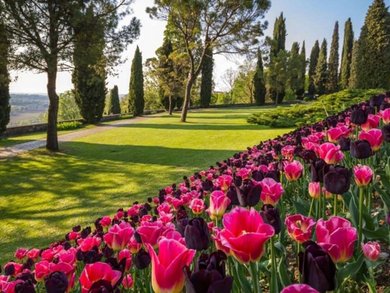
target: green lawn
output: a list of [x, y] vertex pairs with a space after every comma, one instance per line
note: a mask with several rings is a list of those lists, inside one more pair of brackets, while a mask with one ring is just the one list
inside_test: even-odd
[[44, 247], [53, 241], [60, 239], [76, 224], [84, 225], [91, 224], [98, 216], [111, 215], [120, 207], [128, 207], [133, 201], [157, 195], [159, 189], [179, 180], [185, 175], [189, 175], [229, 157], [235, 152], [290, 130], [287, 129], [271, 129], [257, 125], [246, 124], [246, 117], [260, 109], [259, 108], [213, 109], [190, 112], [187, 124], [179, 123], [179, 113], [172, 116], [151, 117], [141, 122], [105, 131], [75, 141], [61, 144], [61, 153], [52, 154], [40, 149], [13, 159], [0, 161], [0, 221], [2, 225], [0, 233], [0, 259], [1, 263], [11, 258], [16, 247]]

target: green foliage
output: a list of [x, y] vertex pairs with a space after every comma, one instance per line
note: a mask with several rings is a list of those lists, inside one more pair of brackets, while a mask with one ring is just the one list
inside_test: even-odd
[[315, 93], [314, 77], [315, 75], [318, 62], [319, 54], [320, 49], [318, 40], [317, 39], [311, 51], [309, 63], [308, 77], [309, 77], [308, 93], [311, 95], [314, 95]]
[[110, 91], [109, 100], [108, 98], [107, 113], [110, 114], [120, 114], [121, 112], [119, 96], [118, 87], [115, 85]]
[[344, 89], [349, 87], [349, 81], [351, 72], [352, 54], [353, 45], [354, 39], [354, 34], [352, 25], [351, 18], [347, 18], [349, 19], [345, 22], [343, 48], [342, 55], [340, 73], [340, 85], [341, 89]]
[[9, 86], [10, 80], [9, 76], [8, 67], [8, 59], [9, 43], [5, 29], [4, 25], [0, 20], [0, 81], [0, 134], [4, 132], [8, 123], [10, 119], [10, 106], [9, 99], [10, 101]]
[[298, 98], [302, 98], [303, 94], [305, 93], [306, 73], [307, 62], [306, 61], [306, 54], [305, 41], [303, 41], [303, 42], [300, 54], [300, 69], [298, 77], [299, 77], [298, 80], [299, 81], [298, 86], [296, 93], [298, 97]]
[[72, 130], [80, 128], [83, 126], [83, 123], [79, 121], [70, 121], [68, 122], [59, 122], [57, 125], [57, 129], [61, 131], [64, 130]]
[[202, 75], [200, 91], [200, 106], [203, 108], [207, 108], [210, 104], [213, 85], [213, 53], [211, 48], [208, 48], [204, 62], [202, 66], [202, 70], [201, 73]]
[[355, 42], [354, 40], [353, 47], [351, 61], [351, 70], [350, 74], [349, 83], [348, 81], [349, 88], [355, 89], [358, 88], [358, 72], [359, 54], [358, 56], [359, 48], [359, 42], [357, 39]]
[[105, 81], [106, 77], [106, 69], [105, 71], [106, 61], [104, 55], [105, 42], [104, 35], [105, 25], [103, 21], [99, 20], [94, 11], [93, 6], [90, 6], [83, 15], [78, 23], [75, 27], [78, 36], [75, 38], [73, 55], [74, 69], [72, 76], [72, 80], [74, 85], [74, 95], [82, 116], [87, 123], [95, 123], [99, 121], [103, 115], [106, 95]]
[[338, 90], [338, 86], [339, 82], [338, 83], [339, 74], [338, 76], [339, 60], [339, 28], [338, 21], [336, 21], [333, 33], [332, 40], [329, 57], [328, 66], [328, 73], [327, 92], [330, 93], [335, 92]]
[[256, 105], [264, 105], [265, 103], [266, 90], [265, 83], [264, 71], [263, 64], [262, 55], [260, 50], [258, 50], [256, 69], [255, 73], [253, 77], [253, 88], [254, 86], [253, 94], [255, 101]]
[[390, 14], [383, 0], [374, 0], [372, 4], [369, 8], [361, 32], [359, 39], [359, 45], [356, 52], [357, 56], [356, 73], [355, 82], [354, 86], [360, 88], [372, 88], [377, 87], [390, 88]]
[[302, 85], [302, 64], [301, 57], [299, 51], [299, 46], [298, 42], [293, 42], [292, 46], [288, 60], [288, 77], [286, 87], [296, 94], [301, 91]]
[[128, 101], [129, 100], [128, 108], [129, 106], [129, 112], [136, 116], [142, 115], [144, 110], [144, 81], [143, 76], [142, 59], [142, 55], [140, 51], [138, 46], [137, 46], [134, 57], [132, 63], [131, 72]]
[[68, 91], [61, 94], [60, 94], [59, 98], [59, 102], [58, 119], [60, 121], [76, 120], [82, 118], [80, 112], [79, 108], [76, 102], [74, 94], [72, 91]]
[[298, 127], [307, 124], [315, 123], [325, 118], [329, 115], [332, 115], [337, 113], [356, 103], [367, 100], [373, 95], [383, 92], [383, 89], [371, 89], [369, 90], [345, 90], [335, 93], [321, 96], [318, 100], [304, 104], [294, 105], [288, 108], [284, 107], [278, 107], [265, 113], [260, 113], [254, 114], [247, 119], [249, 123], [271, 126], [272, 127]]
[[318, 62], [316, 68], [315, 74], [313, 79], [314, 83], [315, 91], [316, 93], [321, 95], [325, 93], [326, 91], [326, 87], [328, 82], [328, 78], [327, 57], [327, 42], [325, 38], [321, 44], [321, 48], [319, 53]]

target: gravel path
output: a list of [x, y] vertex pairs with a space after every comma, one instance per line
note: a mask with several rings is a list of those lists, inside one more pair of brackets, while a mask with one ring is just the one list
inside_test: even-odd
[[[147, 117], [136, 117], [136, 118], [120, 120], [112, 122], [109, 124], [100, 124], [95, 127], [90, 129], [80, 130], [66, 134], [60, 135], [58, 138], [59, 143], [64, 142], [72, 141], [77, 139], [116, 128], [136, 123], [143, 120], [147, 119]], [[18, 144], [10, 147], [0, 148], [0, 159], [3, 159], [17, 156], [18, 155], [38, 148], [45, 147], [46, 143], [46, 139], [37, 140]]]

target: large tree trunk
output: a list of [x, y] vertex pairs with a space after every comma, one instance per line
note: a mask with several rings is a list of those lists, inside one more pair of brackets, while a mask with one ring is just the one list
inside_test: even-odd
[[189, 106], [190, 102], [191, 94], [191, 90], [194, 82], [194, 78], [193, 75], [190, 74], [186, 84], [185, 95], [182, 111], [181, 116], [181, 122], [186, 122], [186, 119]]
[[57, 66], [56, 61], [53, 61], [48, 67], [48, 81], [47, 88], [50, 104], [49, 102], [48, 116], [47, 139], [46, 144], [46, 148], [51, 151], [59, 151], [57, 132], [57, 118], [58, 114], [59, 98], [56, 92], [56, 88]]
[[173, 111], [173, 110], [172, 95], [169, 95], [169, 115], [172, 115]]

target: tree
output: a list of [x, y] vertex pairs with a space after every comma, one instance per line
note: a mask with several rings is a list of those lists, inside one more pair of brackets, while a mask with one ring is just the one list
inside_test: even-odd
[[147, 9], [151, 16], [166, 20], [169, 16], [176, 30], [181, 47], [185, 48], [187, 58], [189, 65], [189, 70], [187, 77], [185, 92], [185, 98], [182, 111], [181, 121], [185, 123], [187, 115], [190, 99], [192, 86], [200, 73], [205, 59], [208, 48], [212, 48], [214, 54], [225, 53], [246, 53], [252, 51], [257, 42], [257, 38], [261, 36], [266, 24], [261, 24], [261, 20], [270, 6], [270, 0], [245, 1], [245, 5], [240, 1], [224, 1], [218, 0], [196, 1], [166, 0], [154, 0], [155, 6]]
[[223, 82], [226, 86], [228, 90], [227, 91], [230, 97], [230, 103], [234, 103], [234, 97], [233, 99], [234, 93], [233, 88], [234, 90], [234, 84], [238, 76], [238, 72], [231, 68], [230, 68], [226, 70], [222, 76], [222, 80]]
[[321, 44], [321, 48], [319, 53], [318, 62], [316, 68], [314, 79], [313, 78], [316, 93], [321, 95], [325, 93], [326, 93], [326, 87], [328, 83], [328, 79], [327, 60], [327, 42], [325, 38]]
[[[270, 44], [270, 64], [271, 64], [269, 68], [271, 76], [275, 76], [279, 74], [284, 74], [282, 73], [288, 69], [282, 68], [279, 66], [287, 63], [281, 61], [280, 57], [286, 55], [284, 54], [279, 55], [280, 51], [285, 51], [285, 44], [287, 32], [286, 31], [286, 26], [285, 22], [286, 20], [283, 15], [283, 12], [275, 21], [273, 32], [273, 36], [272, 40], [267, 40]], [[276, 90], [270, 85], [268, 85], [268, 94], [277, 104], [282, 102], [285, 94], [284, 89], [279, 88]], [[275, 59], [277, 59], [278, 65], [271, 66]], [[271, 70], [275, 70], [276, 68], [282, 72], [271, 72]], [[279, 101], [275, 101], [277, 95], [278, 97]]]
[[301, 59], [299, 53], [299, 46], [298, 42], [293, 42], [288, 61], [288, 72], [287, 87], [290, 88], [296, 95], [301, 85], [301, 76], [300, 78], [301, 72]]
[[255, 72], [255, 63], [250, 59], [246, 59], [239, 67], [237, 72], [236, 77], [233, 83], [233, 87], [232, 91], [234, 96], [233, 103], [247, 103], [254, 104], [254, 83], [253, 83]]
[[9, 76], [8, 67], [8, 61], [9, 43], [6, 31], [3, 23], [0, 20], [0, 57], [1, 55], [0, 62], [0, 135], [6, 130], [7, 123], [8, 125], [10, 118], [10, 106], [9, 99], [10, 101], [9, 86], [10, 80]]
[[211, 48], [208, 48], [207, 53], [206, 51], [204, 62], [203, 64], [201, 73], [202, 77], [201, 81], [200, 98], [200, 105], [203, 109], [209, 107], [211, 99], [212, 90], [213, 84], [213, 53]]
[[303, 42], [300, 54], [300, 68], [298, 81], [298, 87], [296, 93], [296, 94], [298, 98], [302, 97], [305, 92], [305, 88], [306, 72], [307, 63], [306, 62], [306, 56], [305, 41], [303, 41]]
[[269, 71], [267, 75], [267, 85], [272, 88], [275, 95], [274, 101], [277, 106], [282, 100], [281, 95], [284, 95], [285, 91], [286, 84], [288, 80], [289, 76], [288, 67], [288, 62], [289, 54], [285, 50], [281, 50], [276, 57], [273, 58], [273, 62], [270, 63]]
[[262, 50], [258, 50], [257, 59], [256, 69], [255, 73], [253, 77], [253, 81], [254, 91], [253, 95], [256, 103], [256, 105], [264, 105], [265, 103], [266, 90], [265, 83], [264, 73], [262, 56], [261, 51]]
[[309, 71], [308, 69], [309, 81], [308, 92], [310, 95], [314, 95], [315, 93], [314, 77], [315, 75], [318, 62], [319, 54], [320, 49], [318, 40], [317, 39], [311, 51], [309, 63]]
[[79, 108], [76, 102], [75, 97], [73, 91], [67, 91], [59, 95], [59, 102], [58, 119], [59, 121], [63, 121], [76, 120], [81, 118], [81, 116]]
[[[47, 139], [46, 148], [53, 151], [58, 151], [57, 126], [59, 98], [56, 91], [57, 75], [58, 71], [69, 69], [69, 61], [71, 57], [72, 48], [75, 35], [73, 27], [77, 21], [78, 13], [87, 2], [78, 0], [38, 1], [14, 0], [2, 0], [0, 12], [11, 41], [12, 52], [10, 59], [14, 69], [26, 69], [47, 73], [47, 91], [49, 99]], [[111, 46], [113, 54], [119, 54], [124, 48], [125, 44], [139, 34], [139, 21], [133, 18], [128, 25], [112, 34]], [[117, 22], [119, 24], [119, 19], [129, 14], [129, 10], [125, 8], [132, 2], [128, 0], [97, 0], [104, 8], [100, 17], [104, 18], [120, 9], [122, 10]]]
[[129, 98], [129, 112], [136, 116], [142, 115], [144, 110], [144, 98], [143, 79], [142, 56], [138, 46], [137, 46], [132, 63], [131, 69], [131, 73], [128, 100]]
[[118, 86], [115, 85], [110, 91], [108, 106], [108, 111], [107, 109], [108, 114], [121, 114], [120, 101], [119, 97]]
[[351, 18], [347, 18], [349, 19], [345, 22], [344, 32], [344, 36], [342, 56], [341, 62], [340, 75], [339, 79], [340, 81], [340, 85], [341, 89], [344, 89], [349, 87], [349, 82], [351, 71], [352, 53], [354, 38], [354, 34], [352, 25]]
[[356, 76], [356, 85], [360, 88], [389, 88], [390, 86], [390, 14], [383, 0], [374, 0], [367, 13], [364, 24], [361, 31], [357, 53]]
[[337, 91], [339, 82], [338, 82], [339, 54], [339, 26], [337, 20], [334, 27], [334, 28], [331, 45], [328, 64], [328, 75], [327, 92], [331, 93]]
[[97, 17], [93, 4], [86, 9], [85, 14], [82, 10], [79, 22], [75, 25], [75, 30], [76, 36], [74, 42], [73, 58], [74, 68], [72, 79], [74, 86], [74, 94], [82, 116], [87, 123], [94, 123], [99, 122], [103, 115], [105, 103], [106, 91], [105, 83], [106, 77], [106, 60], [104, 56], [105, 40], [105, 22]]
[[350, 88], [354, 89], [359, 88], [358, 79], [358, 65], [359, 61], [358, 57], [359, 47], [359, 42], [360, 41], [356, 40], [353, 45], [351, 61], [351, 66], [350, 77], [348, 83], [349, 88]]

